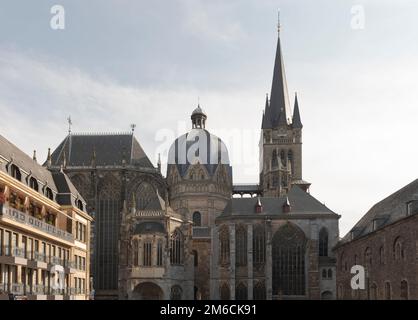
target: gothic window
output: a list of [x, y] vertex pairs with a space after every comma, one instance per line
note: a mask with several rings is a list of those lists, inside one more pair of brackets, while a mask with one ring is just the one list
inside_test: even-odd
[[333, 278], [333, 274], [332, 269], [328, 269], [327, 276], [328, 274], [328, 279], [332, 279]]
[[276, 174], [275, 176], [274, 174], [273, 179], [272, 185], [274, 188], [278, 186], [279, 182], [278, 176]]
[[266, 290], [264, 282], [259, 281], [254, 287], [253, 292], [253, 299], [256, 300], [266, 300]]
[[323, 269], [322, 272], [322, 279], [327, 279], [327, 273], [326, 269]]
[[259, 226], [254, 229], [253, 236], [253, 262], [255, 265], [260, 264], [264, 264], [265, 262], [265, 231], [263, 227]]
[[397, 237], [394, 243], [393, 249], [394, 259], [396, 261], [405, 259], [404, 258], [404, 252], [403, 245], [402, 241], [400, 237]]
[[39, 191], [39, 188], [37, 180], [33, 177], [31, 177], [29, 181], [30, 188], [31, 188], [36, 191]]
[[138, 266], [139, 258], [139, 250], [138, 241], [136, 240], [134, 240], [133, 247], [133, 264], [134, 266]]
[[220, 251], [220, 264], [223, 265], [228, 265], [230, 260], [230, 255], [229, 236], [229, 231], [227, 226], [222, 227], [222, 228], [219, 233]]
[[163, 246], [162, 241], [159, 241], [157, 245], [157, 266], [162, 266], [163, 264]]
[[273, 295], [300, 295], [298, 296], [305, 295], [305, 255], [306, 239], [304, 233], [298, 228], [290, 224], [286, 224], [279, 229], [275, 234], [272, 241], [273, 283]]
[[366, 266], [371, 266], [372, 264], [372, 251], [370, 247], [367, 247], [364, 253], [364, 261]]
[[136, 205], [137, 209], [141, 210], [145, 210], [153, 199], [156, 197], [156, 192], [154, 188], [151, 184], [144, 182], [139, 186], [135, 194], [136, 196]]
[[193, 225], [196, 226], [200, 227], [201, 225], [201, 216], [200, 212], [194, 212], [193, 215]]
[[223, 300], [230, 300], [230, 289], [228, 284], [227, 283], [223, 283], [220, 288], [220, 299]]
[[16, 179], [16, 180], [21, 181], [21, 173], [19, 169], [16, 165], [12, 164], [11, 167], [11, 176]]
[[384, 246], [381, 246], [379, 250], [380, 264], [384, 265], [385, 263], [385, 253]]
[[402, 281], [401, 282], [401, 291], [400, 298], [403, 300], [407, 300], [409, 299], [408, 286], [408, 282], [404, 280]]
[[184, 252], [183, 243], [183, 236], [179, 230], [177, 230], [172, 234], [171, 238], [170, 255], [170, 260], [171, 264], [176, 265], [181, 265], [183, 262], [183, 250]]
[[371, 300], [377, 300], [378, 294], [377, 287], [376, 283], [374, 283], [371, 285], [370, 296]]
[[152, 264], [152, 243], [149, 241], [143, 243], [143, 266], [151, 266]]
[[391, 300], [392, 296], [391, 295], [391, 286], [390, 282], [386, 282], [385, 285], [385, 299], [387, 300]]
[[288, 159], [291, 165], [291, 169], [293, 175], [294, 172], [294, 165], [293, 158], [293, 154], [292, 150], [289, 150], [288, 153]]
[[285, 166], [286, 164], [286, 159], [284, 150], [282, 150], [280, 154], [280, 158], [283, 165]]
[[326, 228], [322, 228], [320, 231], [319, 236], [319, 256], [324, 257], [328, 256], [328, 232]]
[[236, 234], [236, 266], [246, 266], [247, 264], [247, 231], [245, 227], [241, 226], [240, 225], [237, 229]]
[[277, 151], [275, 150], [273, 151], [272, 160], [272, 168], [276, 168], [278, 165], [278, 158]]
[[236, 288], [235, 291], [235, 299], [238, 300], [247, 300], [248, 298], [247, 286], [243, 283], [239, 283]]
[[176, 285], [171, 288], [170, 299], [173, 300], [181, 300], [182, 298], [182, 290], [180, 286]]

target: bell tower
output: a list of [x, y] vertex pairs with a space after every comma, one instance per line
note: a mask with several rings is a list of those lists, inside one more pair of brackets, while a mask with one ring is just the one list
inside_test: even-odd
[[272, 197], [277, 197], [286, 194], [290, 189], [292, 184], [297, 184], [307, 191], [309, 184], [302, 180], [302, 125], [297, 94], [295, 94], [293, 113], [291, 111], [281, 45], [280, 32], [280, 23], [279, 26], [278, 39], [270, 100], [267, 94], [263, 115], [262, 122], [260, 145], [260, 185], [263, 192], [263, 196]]

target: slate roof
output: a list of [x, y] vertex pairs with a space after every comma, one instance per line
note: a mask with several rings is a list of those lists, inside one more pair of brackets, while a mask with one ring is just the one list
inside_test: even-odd
[[[342, 244], [359, 238], [367, 235], [374, 231], [373, 228], [373, 221], [377, 221], [377, 228], [379, 229], [407, 217], [407, 203], [414, 201], [416, 209], [418, 209], [418, 178], [416, 180], [374, 205], [357, 223], [350, 231], [339, 243]], [[414, 209], [414, 213], [418, 214], [418, 210]], [[354, 238], [350, 239], [353, 231]]]
[[137, 165], [141, 167], [154, 168], [152, 164], [145, 153], [137, 140], [131, 133], [128, 134], [90, 134], [80, 135], [74, 134], [68, 135], [54, 151], [51, 156], [52, 166], [60, 166], [63, 162], [65, 156], [67, 167], [76, 167], [85, 166], [90, 167], [92, 164], [93, 155], [95, 152], [95, 158], [96, 166], [120, 166], [125, 158], [127, 164]]
[[28, 175], [35, 178], [38, 182], [39, 186], [39, 192], [42, 193], [43, 186], [47, 185], [52, 190], [55, 195], [55, 199], [58, 204], [65, 205], [72, 205], [76, 206], [75, 200], [81, 200], [85, 207], [85, 201], [71, 182], [68, 176], [64, 173], [60, 171], [52, 173], [47, 168], [42, 166], [13, 144], [1, 135], [0, 136], [0, 156], [6, 160], [0, 163], [0, 170], [8, 174], [9, 174], [6, 166], [13, 158], [13, 164], [19, 168], [22, 176], [21, 182], [28, 184]]
[[[279, 216], [305, 214], [313, 214], [317, 215], [326, 214], [333, 214], [338, 215], [317, 200], [311, 195], [302, 190], [299, 186], [293, 186], [287, 196], [283, 196], [276, 198], [271, 197], [251, 198], [232, 198], [228, 203], [220, 217], [244, 216], [259, 215], [275, 215]], [[288, 200], [291, 206], [291, 211], [288, 213], [283, 213], [283, 206], [287, 201]], [[262, 213], [256, 213], [255, 208], [258, 202], [259, 198], [263, 208]]]
[[157, 222], [142, 222], [140, 223], [135, 225], [134, 229], [133, 234], [139, 234], [154, 233], [158, 232], [163, 233], [165, 233], [165, 229], [163, 225], [161, 223]]

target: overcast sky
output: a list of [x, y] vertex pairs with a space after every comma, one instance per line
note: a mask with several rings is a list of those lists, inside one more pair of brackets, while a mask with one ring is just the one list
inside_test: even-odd
[[[208, 117], [207, 129], [222, 138], [228, 146], [233, 163], [234, 183], [258, 183], [258, 145], [265, 94], [270, 91], [277, 37], [277, 10], [281, 10], [282, 40], [290, 97], [297, 91], [304, 125], [303, 179], [312, 182], [311, 194], [342, 216], [340, 227], [342, 237], [372, 205], [418, 177], [417, 121], [418, 117], [418, 18], [418, 2], [413, 0], [324, 1], [298, 0], [158, 0], [154, 1], [100, 0], [71, 0], [39, 1], [1, 0], [0, 7], [0, 133], [29, 154], [35, 149], [43, 163], [48, 147], [55, 148], [68, 132], [66, 117], [72, 116], [74, 132], [108, 132], [129, 131], [131, 122], [137, 125], [135, 134], [155, 165], [157, 155], [176, 137], [190, 129], [190, 115], [199, 100]], [[50, 26], [51, 6], [61, 4], [65, 10], [65, 30], [53, 30]]]

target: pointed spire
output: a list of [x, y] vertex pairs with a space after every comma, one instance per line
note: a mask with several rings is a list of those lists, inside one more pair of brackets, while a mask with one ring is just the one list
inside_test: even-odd
[[287, 83], [286, 78], [284, 64], [281, 47], [280, 33], [279, 31], [277, 46], [273, 78], [271, 94], [270, 100], [271, 120], [273, 126], [276, 127], [279, 125], [279, 121], [282, 125], [288, 123], [288, 114], [290, 109], [290, 105], [288, 95]]
[[262, 129], [270, 129], [272, 128], [271, 117], [268, 92], [266, 95], [265, 108], [263, 113], [262, 124]]
[[131, 212], [134, 214], [136, 210], [136, 204], [135, 193], [132, 193], [131, 204]]
[[293, 128], [300, 129], [304, 128], [303, 127], [301, 120], [299, 108], [298, 101], [297, 93], [295, 93], [295, 100], [293, 117], [292, 124]]
[[52, 165], [51, 149], [49, 148], [48, 148], [47, 163], [47, 167], [51, 167]]
[[159, 172], [161, 173], [161, 156], [159, 152], [158, 156], [158, 160], [157, 164]]
[[34, 150], [33, 153], [33, 161], [37, 162], [36, 150]]

